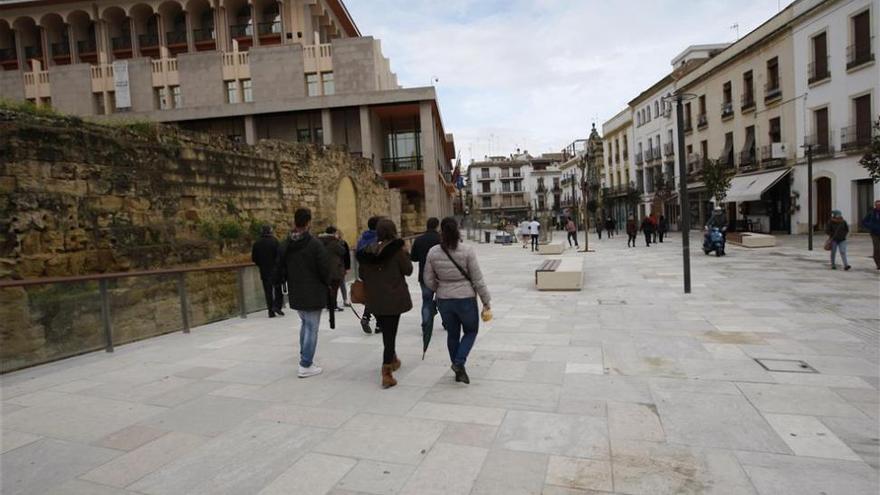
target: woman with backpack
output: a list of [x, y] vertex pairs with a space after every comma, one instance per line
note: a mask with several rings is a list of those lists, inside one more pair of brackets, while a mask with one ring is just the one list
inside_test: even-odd
[[401, 363], [396, 354], [396, 337], [401, 314], [408, 312], [413, 306], [405, 278], [413, 273], [413, 266], [409, 255], [404, 247], [404, 241], [398, 237], [396, 227], [393, 221], [383, 218], [378, 221], [376, 227], [376, 241], [355, 254], [360, 264], [359, 271], [366, 295], [366, 304], [376, 318], [377, 324], [382, 330], [384, 349], [381, 373], [382, 387], [387, 388], [395, 386], [397, 382], [392, 373], [400, 368]]
[[470, 383], [465, 367], [468, 355], [474, 345], [479, 326], [480, 316], [477, 301], [477, 295], [482, 300], [484, 314], [490, 315], [490, 296], [473, 249], [461, 243], [461, 238], [456, 220], [450, 216], [441, 221], [441, 244], [434, 247], [428, 253], [424, 275], [424, 284], [436, 293], [438, 310], [447, 333], [447, 345], [456, 382]]

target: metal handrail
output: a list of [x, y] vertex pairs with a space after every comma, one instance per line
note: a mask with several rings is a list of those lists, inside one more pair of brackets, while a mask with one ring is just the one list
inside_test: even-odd
[[178, 274], [195, 272], [200, 271], [218, 271], [243, 268], [255, 265], [251, 262], [244, 262], [200, 267], [190, 267], [163, 269], [105, 273], [85, 275], [58, 277], [46, 277], [34, 279], [10, 280], [0, 280], [0, 289], [59, 283], [73, 283], [106, 280], [133, 277]]

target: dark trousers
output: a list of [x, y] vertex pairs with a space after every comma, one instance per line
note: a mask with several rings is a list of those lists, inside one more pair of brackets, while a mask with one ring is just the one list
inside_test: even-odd
[[463, 366], [475, 342], [479, 327], [480, 317], [476, 297], [461, 299], [438, 299], [438, 308], [444, 327], [447, 332], [447, 346], [452, 364]]
[[612, 238], [613, 238], [613, 229], [610, 229], [606, 228], [607, 236], [609, 239]]
[[877, 269], [880, 269], [880, 235], [876, 234], [871, 234], [872, 241], [873, 245], [873, 257]]
[[577, 236], [577, 232], [568, 232], [567, 237], [568, 242], [571, 248], [572, 244], [572, 240], [574, 240], [574, 246], [579, 246]]
[[649, 232], [644, 232], [645, 242], [646, 242], [646, 246], [650, 246], [651, 242], [651, 238], [652, 234]]
[[284, 303], [284, 300], [280, 284], [273, 284], [271, 278], [261, 278], [262, 283], [267, 307], [267, 309], [271, 314], [281, 310]]
[[636, 234], [628, 234], [628, 247], [630, 246], [635, 247], [636, 243]]
[[538, 247], [539, 235], [533, 234], [531, 236], [531, 245], [532, 251], [537, 251]]
[[396, 337], [400, 319], [400, 315], [376, 315], [377, 325], [382, 328], [382, 335], [384, 348], [383, 353], [383, 364], [391, 364], [396, 356]]
[[597, 229], [598, 240], [599, 239], [603, 238], [602, 237], [602, 231], [601, 229]]
[[660, 243], [662, 243], [664, 238], [665, 232], [663, 231], [658, 231], [657, 234], [657, 239], [658, 239]]

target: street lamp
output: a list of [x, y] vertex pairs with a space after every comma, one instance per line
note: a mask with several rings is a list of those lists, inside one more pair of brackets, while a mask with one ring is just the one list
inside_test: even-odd
[[673, 95], [662, 98], [663, 102], [674, 101], [676, 105], [676, 123], [679, 170], [679, 198], [681, 222], [682, 241], [683, 277], [684, 293], [688, 295], [691, 291], [690, 257], [689, 246], [690, 212], [687, 207], [687, 173], [684, 138], [683, 101], [695, 99], [696, 95], [678, 91]]

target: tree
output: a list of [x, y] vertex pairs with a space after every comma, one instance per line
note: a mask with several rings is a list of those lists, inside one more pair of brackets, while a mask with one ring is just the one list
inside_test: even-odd
[[873, 132], [871, 147], [860, 160], [860, 164], [868, 171], [869, 175], [875, 183], [880, 182], [880, 118], [874, 124], [874, 134]]
[[732, 177], [732, 174], [729, 168], [723, 165], [717, 160], [710, 160], [706, 159], [702, 169], [702, 178], [708, 193], [719, 203], [723, 203], [729, 189]]

